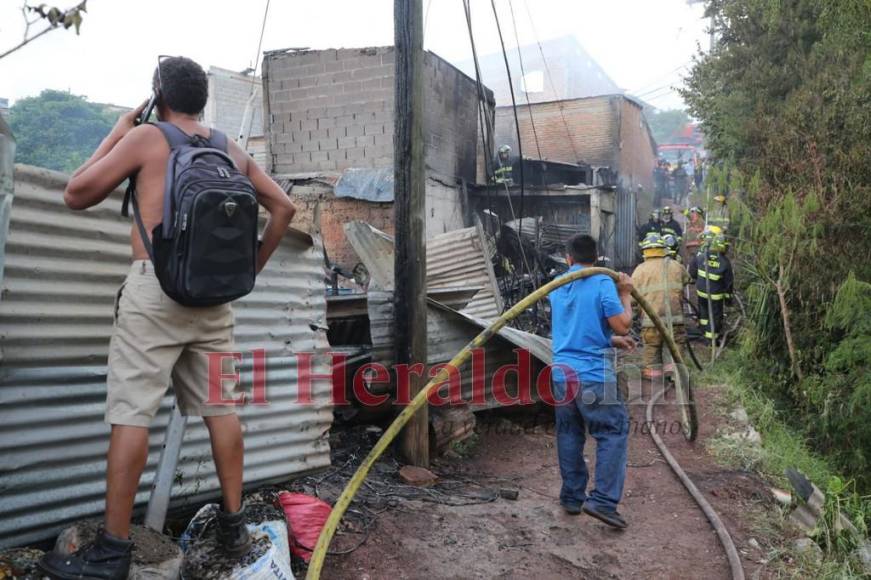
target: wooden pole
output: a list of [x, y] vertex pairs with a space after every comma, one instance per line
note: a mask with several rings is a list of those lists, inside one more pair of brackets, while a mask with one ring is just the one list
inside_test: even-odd
[[[394, 0], [395, 51], [395, 131], [394, 142], [395, 190], [395, 262], [394, 333], [397, 364], [427, 363], [425, 211], [425, 179], [423, 125], [423, 19], [422, 0]], [[412, 465], [427, 467], [429, 463], [428, 409], [425, 404], [413, 417], [402, 433], [401, 450], [406, 461]], [[410, 392], [412, 399], [427, 382], [426, 377], [407, 372], [410, 382]]]

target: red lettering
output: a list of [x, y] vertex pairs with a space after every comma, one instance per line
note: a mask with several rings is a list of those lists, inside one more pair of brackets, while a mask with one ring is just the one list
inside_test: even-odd
[[[430, 368], [429, 373], [429, 378], [433, 380], [439, 377], [443, 370], [447, 373], [447, 377], [438, 383], [433, 388], [428, 396], [428, 400], [431, 405], [438, 406], [463, 404], [462, 394], [461, 390], [462, 384], [460, 372], [455, 366], [448, 363], [439, 363]], [[441, 397], [440, 392], [445, 385], [449, 385], [447, 398]]]
[[367, 389], [367, 385], [378, 384], [390, 384], [390, 376], [386, 367], [379, 363], [368, 363], [361, 366], [355, 374], [353, 382], [353, 390], [355, 398], [362, 404], [366, 406], [376, 407], [381, 405], [389, 399], [389, 395], [385, 393], [379, 396], [374, 395]]
[[[580, 381], [575, 371], [567, 365], [558, 363], [546, 366], [539, 374], [537, 381], [537, 389], [540, 399], [545, 403], [552, 406], [556, 406], [561, 405], [573, 400], [578, 394], [581, 388]], [[565, 397], [557, 401], [553, 392], [552, 385], [552, 375], [554, 367], [562, 370], [564, 375], [566, 386], [566, 390]]]
[[[517, 357], [517, 363], [501, 366], [493, 376], [492, 387], [494, 399], [501, 405], [533, 405], [531, 380], [532, 370], [532, 358], [529, 350], [518, 348], [514, 350]], [[517, 378], [518, 393], [516, 397], [511, 397], [507, 390], [507, 375], [512, 372], [516, 374]]]
[[253, 379], [251, 404], [256, 405], [269, 405], [268, 401], [266, 397], [266, 349], [254, 349], [252, 352], [253, 364], [252, 381]]
[[231, 359], [235, 361], [242, 361], [242, 352], [210, 352], [206, 354], [208, 358], [208, 397], [205, 404], [212, 405], [229, 406], [244, 405], [246, 397], [243, 392], [237, 400], [223, 398], [223, 380], [233, 380], [238, 383], [240, 379], [238, 370], [234, 367], [232, 373], [223, 373], [223, 361], [226, 359]]
[[424, 363], [415, 363], [411, 365], [404, 363], [394, 365], [396, 376], [397, 389], [395, 403], [398, 405], [409, 405], [411, 402], [411, 383], [410, 375], [415, 374], [420, 378], [424, 377], [425, 367]]
[[485, 349], [481, 347], [472, 349], [472, 399], [471, 404], [481, 406], [486, 405], [486, 374]]

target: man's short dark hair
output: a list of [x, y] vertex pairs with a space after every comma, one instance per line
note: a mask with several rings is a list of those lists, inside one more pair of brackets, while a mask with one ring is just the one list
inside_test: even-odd
[[589, 235], [583, 234], [576, 234], [569, 239], [567, 243], [567, 252], [577, 264], [594, 264], [598, 258], [597, 244], [595, 239]]
[[164, 105], [174, 112], [192, 115], [198, 115], [204, 110], [208, 97], [208, 78], [202, 67], [192, 60], [185, 57], [169, 57], [159, 61], [159, 76], [156, 68], [153, 78], [154, 86], [159, 89], [161, 101]]

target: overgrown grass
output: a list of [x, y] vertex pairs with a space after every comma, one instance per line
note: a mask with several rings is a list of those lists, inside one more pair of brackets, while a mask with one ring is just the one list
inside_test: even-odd
[[[797, 469], [829, 495], [828, 503], [845, 506], [846, 515], [865, 532], [864, 522], [871, 504], [866, 499], [850, 494], [834, 466], [810, 448], [800, 430], [789, 424], [787, 412], [778, 407], [777, 403], [754, 385], [747, 361], [736, 352], [729, 352], [701, 376], [700, 385], [721, 385], [725, 390], [727, 406], [721, 410], [723, 415], [728, 415], [739, 406], [744, 408], [752, 425], [761, 435], [761, 446], [723, 434], [710, 441], [708, 447], [718, 460], [731, 466], [755, 471], [774, 486], [793, 492], [784, 473], [787, 468]], [[773, 510], [761, 518], [751, 518], [751, 526], [756, 534], [767, 539], [773, 545], [767, 556], [767, 572], [777, 577], [842, 579], [867, 577], [853, 555], [855, 542], [843, 543], [844, 535], [839, 536], [841, 544], [831, 542], [832, 528], [829, 521], [821, 521], [819, 533], [814, 538], [825, 550], [822, 560], [796, 550], [793, 544], [796, 534], [787, 521], [789, 508]]]

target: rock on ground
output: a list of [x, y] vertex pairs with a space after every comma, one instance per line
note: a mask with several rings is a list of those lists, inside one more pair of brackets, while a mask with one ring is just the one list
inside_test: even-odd
[[[168, 537], [144, 526], [132, 525], [130, 537], [134, 542], [133, 558], [128, 580], [136, 580], [175, 579], [179, 577], [182, 561], [182, 554], [180, 548]], [[62, 532], [57, 539], [55, 549], [66, 555], [93, 541], [102, 524], [97, 521], [84, 521], [73, 525]]]

